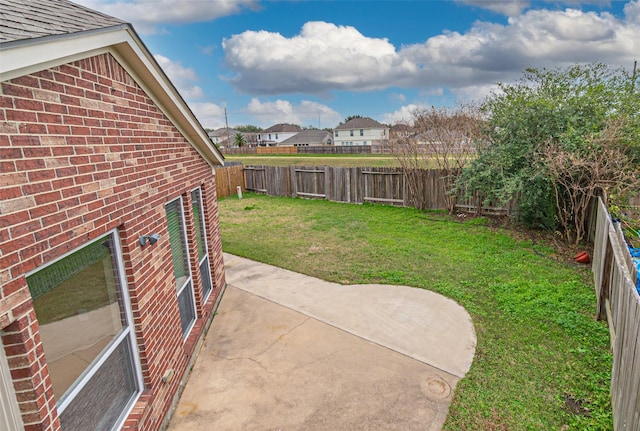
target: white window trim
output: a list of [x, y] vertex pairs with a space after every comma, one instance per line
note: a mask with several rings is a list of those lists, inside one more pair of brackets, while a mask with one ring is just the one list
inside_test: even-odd
[[23, 430], [23, 425], [10, 371], [3, 344], [0, 342], [0, 428], [10, 431], [18, 431]]
[[62, 413], [85, 386], [124, 339], [128, 337], [131, 345], [131, 352], [136, 381], [138, 388], [137, 394], [130, 402], [129, 406], [124, 410], [112, 429], [116, 430], [120, 428], [135, 405], [142, 392], [144, 385], [135, 333], [133, 329], [134, 323], [128, 291], [128, 285], [125, 274], [120, 238], [117, 229], [113, 229], [105, 234], [66, 253], [48, 263], [28, 272], [25, 276], [27, 277], [57, 262], [89, 245], [102, 240], [112, 235], [118, 275], [124, 310], [127, 321], [126, 325], [115, 338], [111, 340], [107, 349], [102, 355], [94, 360], [76, 380], [72, 389], [57, 405], [58, 413]]
[[[201, 213], [200, 212], [202, 226], [202, 230], [204, 245], [204, 257], [198, 261], [198, 271], [204, 260], [209, 258], [208, 241], [206, 225], [204, 215], [204, 208], [202, 188], [201, 186], [198, 187], [194, 188], [191, 192], [198, 190], [199, 192], [199, 201]], [[209, 279], [211, 280], [212, 284], [211, 288], [203, 298], [203, 302], [206, 302], [210, 296], [213, 290], [213, 280], [210, 268], [208, 264], [207, 269], [209, 273]]]
[[191, 283], [191, 293], [190, 297], [194, 313], [194, 317], [183, 337], [183, 340], [186, 340], [194, 326], [197, 319], [197, 313], [195, 301], [192, 272], [193, 272], [191, 263], [187, 238], [186, 222], [184, 214], [184, 204], [183, 197], [179, 195], [179, 197], [168, 202], [165, 206], [165, 213], [166, 211], [166, 206], [176, 201], [179, 201], [178, 205], [180, 214], [182, 234], [184, 241], [184, 251], [186, 255], [188, 274], [181, 286], [177, 287], [177, 297], [179, 297], [189, 283]]

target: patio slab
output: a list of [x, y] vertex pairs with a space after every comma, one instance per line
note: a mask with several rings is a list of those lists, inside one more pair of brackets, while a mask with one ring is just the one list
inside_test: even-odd
[[225, 255], [228, 286], [169, 426], [172, 431], [213, 429], [232, 430], [439, 430], [444, 422], [455, 386], [470, 366], [475, 348], [475, 337], [469, 316], [457, 303], [430, 292], [401, 286], [342, 286], [230, 255]]

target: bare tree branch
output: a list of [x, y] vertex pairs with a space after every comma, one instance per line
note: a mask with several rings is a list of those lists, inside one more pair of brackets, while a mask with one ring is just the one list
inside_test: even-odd
[[426, 199], [420, 193], [419, 174], [414, 170], [430, 168], [435, 164], [441, 171], [448, 209], [451, 213], [455, 210], [456, 202], [455, 188], [460, 171], [476, 153], [476, 146], [480, 133], [481, 120], [479, 110], [476, 106], [466, 105], [455, 109], [440, 108], [418, 109], [413, 112], [413, 125], [410, 131], [394, 137], [390, 140], [392, 152], [400, 164], [405, 174], [416, 208], [424, 209]]

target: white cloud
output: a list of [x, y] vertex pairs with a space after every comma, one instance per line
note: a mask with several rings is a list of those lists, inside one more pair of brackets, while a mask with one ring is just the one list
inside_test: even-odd
[[627, 20], [631, 23], [636, 23], [634, 24], [640, 25], [640, 0], [635, 0], [637, 1], [632, 1], [625, 5], [624, 10], [625, 15]]
[[405, 103], [406, 101], [406, 95], [402, 93], [393, 93], [389, 95], [389, 99], [394, 103]]
[[[491, 84], [471, 86], [460, 88], [453, 93], [456, 97], [456, 103], [460, 103], [464, 104], [469, 103], [482, 101], [493, 92], [500, 91], [497, 83], [495, 84]], [[515, 76], [514, 79], [508, 81], [504, 80], [500, 82], [508, 84], [516, 82]]]
[[185, 100], [193, 100], [202, 98], [204, 95], [202, 88], [194, 84], [198, 79], [197, 75], [193, 69], [182, 66], [179, 62], [175, 62], [164, 56], [160, 55], [155, 55], [154, 57]]
[[433, 88], [429, 88], [423, 89], [425, 90], [421, 92], [422, 95], [430, 97], [435, 97], [433, 96], [439, 97], [444, 95], [444, 89], [441, 87], [431, 87]]
[[526, 0], [455, 0], [462, 3], [486, 9], [508, 16], [518, 16], [524, 9], [529, 8], [530, 2]]
[[185, 67], [181, 64], [161, 55], [153, 56], [162, 68], [178, 91], [188, 104], [190, 108], [203, 127], [210, 128], [219, 128], [225, 126], [224, 109], [225, 108], [213, 103], [200, 101], [206, 97], [201, 87], [194, 83], [198, 81], [198, 77], [193, 69]]
[[408, 88], [450, 88], [452, 93], [462, 95], [487, 92], [487, 88], [499, 82], [510, 82], [517, 78], [525, 67], [554, 67], [581, 63], [602, 62], [617, 66], [626, 65], [640, 53], [640, 0], [635, 0], [625, 7], [626, 18], [618, 18], [609, 13], [585, 12], [573, 9], [559, 10], [530, 10], [519, 16], [511, 17], [505, 25], [478, 21], [466, 33], [448, 32], [429, 38], [423, 43], [396, 48], [386, 39], [367, 37], [354, 28], [323, 22], [307, 22], [298, 35], [287, 38], [278, 33], [247, 31], [223, 41], [226, 63], [233, 73], [229, 79], [239, 90], [255, 95], [270, 95], [299, 92], [325, 94], [335, 90], [364, 91], [393, 87]]
[[317, 128], [319, 122], [321, 127], [332, 127], [340, 121], [340, 115], [328, 106], [312, 101], [304, 100], [297, 104], [293, 104], [288, 101], [279, 99], [275, 101], [261, 101], [257, 98], [253, 98], [244, 111], [252, 118], [254, 123], [262, 127], [268, 127], [274, 124], [281, 123], [286, 123], [297, 124], [303, 126], [312, 125]]
[[416, 104], [410, 104], [401, 107], [401, 108], [393, 112], [384, 114], [380, 117], [379, 122], [386, 124], [410, 124], [413, 120], [413, 114], [418, 110], [426, 108], [424, 105]]
[[188, 104], [192, 111], [203, 127], [207, 128], [216, 129], [221, 127], [225, 127], [225, 119], [224, 108], [213, 103], [203, 102], [192, 102]]
[[256, 10], [259, 6], [259, 0], [226, 0], [204, 1], [182, 0], [76, 0], [76, 2], [85, 6], [132, 23], [136, 29], [142, 33], [157, 33], [159, 24], [178, 24], [209, 21], [225, 16], [239, 13], [246, 9]]
[[[469, 5], [485, 9], [511, 17], [514, 17], [519, 15], [531, 6], [531, 2], [528, 0], [455, 0], [455, 1]], [[556, 5], [564, 5], [576, 7], [582, 4], [595, 4], [604, 7], [609, 5], [611, 1], [605, 0], [542, 0], [547, 3], [552, 3]]]
[[227, 63], [237, 74], [229, 80], [242, 90], [254, 94], [270, 94], [300, 92], [313, 93], [322, 93], [331, 89], [354, 90], [371, 90], [383, 88], [389, 85], [389, 77], [396, 81], [404, 74], [413, 70], [415, 66], [397, 56], [394, 46], [387, 39], [369, 38], [364, 36], [352, 26], [340, 26], [324, 22], [307, 22], [302, 28], [300, 34], [291, 38], [286, 38], [279, 34], [265, 31], [248, 31], [224, 40], [222, 44], [225, 52]]

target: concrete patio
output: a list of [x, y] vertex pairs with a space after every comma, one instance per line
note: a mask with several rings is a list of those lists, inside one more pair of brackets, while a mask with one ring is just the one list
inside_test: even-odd
[[444, 422], [455, 386], [468, 370], [473, 359], [476, 339], [469, 314], [455, 302], [429, 291], [401, 286], [371, 285], [340, 285], [227, 254], [225, 260], [228, 286], [181, 398], [169, 425], [169, 430], [439, 430]]

